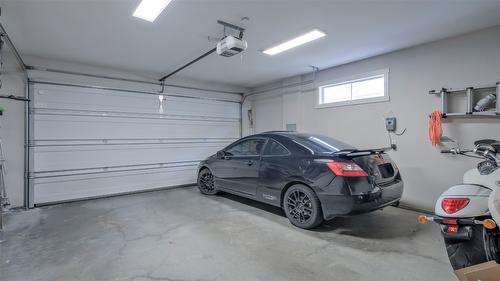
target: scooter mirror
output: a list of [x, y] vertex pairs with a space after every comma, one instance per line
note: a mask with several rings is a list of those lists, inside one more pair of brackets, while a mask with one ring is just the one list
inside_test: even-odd
[[444, 143], [456, 143], [456, 141], [452, 139], [451, 138], [446, 136], [442, 136], [441, 138], [441, 142]]

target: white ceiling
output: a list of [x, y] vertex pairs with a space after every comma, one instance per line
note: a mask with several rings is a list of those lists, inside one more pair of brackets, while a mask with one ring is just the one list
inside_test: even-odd
[[[245, 35], [249, 47], [242, 57], [223, 58], [213, 54], [176, 75], [182, 78], [214, 81], [248, 87], [252, 87], [282, 78], [310, 71], [309, 65], [325, 68], [400, 49], [500, 24], [500, 1], [456, 1], [446, 0], [424, 1], [388, 1], [252, 0], [174, 0], [153, 24], [131, 16], [140, 0], [4, 0], [2, 6], [2, 22], [21, 54], [138, 72], [164, 74], [175, 69], [213, 47], [214, 43], [208, 41], [207, 36], [220, 36], [223, 30], [215, 21], [221, 19], [247, 28]], [[262, 54], [261, 50], [308, 31], [317, 28], [327, 33], [327, 37], [312, 43], [272, 57]], [[240, 21], [243, 16], [249, 17], [250, 21]]]

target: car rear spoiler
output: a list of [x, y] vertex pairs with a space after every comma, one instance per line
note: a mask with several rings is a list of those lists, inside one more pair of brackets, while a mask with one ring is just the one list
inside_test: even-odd
[[389, 147], [384, 147], [386, 148], [368, 149], [361, 149], [363, 150], [355, 149], [351, 149], [341, 150], [337, 152], [333, 153], [333, 155], [340, 156], [345, 156], [352, 157], [365, 155], [378, 154], [383, 153], [392, 149]]

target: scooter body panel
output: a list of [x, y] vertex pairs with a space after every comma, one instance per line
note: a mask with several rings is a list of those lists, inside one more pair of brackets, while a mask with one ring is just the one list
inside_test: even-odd
[[[480, 185], [470, 184], [463, 184], [454, 186], [445, 191], [438, 199], [435, 206], [435, 212], [437, 216], [448, 218], [470, 218], [482, 216], [489, 215], [488, 200], [492, 191], [491, 189], [485, 187]], [[442, 207], [442, 201], [446, 198], [468, 198], [470, 201], [468, 205], [464, 208], [455, 213], [451, 214], [446, 213]]]
[[500, 189], [500, 169], [495, 170], [494, 172], [488, 175], [481, 175], [478, 170], [477, 168], [468, 171], [464, 174], [463, 181], [464, 184], [482, 185], [492, 190]]
[[500, 189], [497, 189], [490, 195], [488, 203], [489, 209], [492, 217], [499, 226], [500, 224]]

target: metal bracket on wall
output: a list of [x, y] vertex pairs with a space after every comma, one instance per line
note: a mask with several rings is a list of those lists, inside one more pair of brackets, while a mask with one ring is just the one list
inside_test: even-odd
[[2, 37], [2, 39], [5, 39], [5, 43], [6, 43], [21, 67], [27, 78], [26, 65], [21, 57], [18, 52], [11, 40], [2, 24], [0, 22], [0, 37]]
[[[475, 87], [470, 87], [463, 89], [451, 89], [443, 88], [440, 90], [433, 90], [429, 91], [429, 94], [434, 95], [439, 95], [441, 99], [441, 110], [443, 118], [450, 117], [500, 117], [500, 81], [495, 86], [474, 88]], [[448, 104], [450, 98], [461, 94], [465, 95], [466, 99], [465, 112], [449, 112]], [[491, 95], [492, 99], [494, 97], [495, 106], [494, 106], [493, 110], [481, 111], [475, 110], [474, 105], [479, 101], [478, 96]]]
[[20, 101], [24, 101], [26, 102], [30, 101], [29, 99], [21, 96], [9, 95], [0, 95], [0, 98], [4, 99], [8, 99]]

